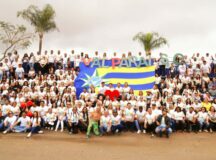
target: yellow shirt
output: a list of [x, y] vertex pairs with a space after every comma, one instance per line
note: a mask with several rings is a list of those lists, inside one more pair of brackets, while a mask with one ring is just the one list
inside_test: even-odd
[[202, 102], [202, 107], [205, 107], [207, 111], [209, 111], [211, 106], [213, 105], [209, 102], [208, 103]]

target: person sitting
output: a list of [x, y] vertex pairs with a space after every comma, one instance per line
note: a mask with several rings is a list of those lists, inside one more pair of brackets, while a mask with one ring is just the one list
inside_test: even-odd
[[163, 131], [166, 135], [168, 139], [172, 131], [172, 129], [170, 127], [170, 119], [167, 115], [167, 109], [163, 109], [162, 115], [159, 115], [159, 116], [156, 121], [157, 126], [155, 130], [156, 134], [159, 134], [160, 137], [162, 137]]
[[15, 123], [17, 118], [16, 119], [16, 115], [15, 117], [11, 111], [9, 111], [8, 114], [9, 115], [5, 118], [4, 123], [4, 127], [6, 128], [4, 132], [2, 133], [5, 134], [9, 132], [12, 131], [14, 123]]
[[[25, 132], [29, 129], [30, 129], [31, 120], [30, 119], [26, 114], [26, 112], [23, 112], [22, 115], [22, 117], [18, 118], [18, 119], [14, 124], [12, 127], [13, 130], [14, 128], [14, 131], [18, 133]], [[19, 124], [21, 125], [18, 125]]]
[[120, 133], [122, 131], [123, 127], [123, 125], [121, 123], [121, 116], [119, 115], [118, 114], [117, 110], [115, 110], [114, 109], [113, 114], [111, 117], [111, 131], [113, 134], [116, 133]]
[[110, 112], [106, 111], [105, 110], [104, 115], [101, 116], [100, 121], [100, 131], [102, 136], [104, 133], [108, 133], [110, 131], [111, 127], [111, 119], [109, 115], [109, 113]]

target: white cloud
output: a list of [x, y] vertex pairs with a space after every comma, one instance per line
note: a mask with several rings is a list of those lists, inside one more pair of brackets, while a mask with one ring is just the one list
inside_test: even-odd
[[[80, 51], [91, 53], [98, 49], [101, 52], [111, 52], [116, 51], [120, 53], [129, 51], [136, 52], [142, 50], [141, 46], [136, 42], [132, 42], [133, 35], [140, 31], [144, 32], [153, 31], [157, 31], [168, 39], [170, 45], [154, 52], [156, 54], [161, 51], [161, 52], [174, 53], [181, 52], [189, 54], [193, 54], [193, 52], [199, 52], [203, 53], [208, 52], [215, 53], [216, 29], [216, 22], [214, 17], [216, 12], [215, 7], [216, 1], [212, 0], [183, 0], [179, 1], [167, 0], [160, 1], [156, 0], [149, 1], [145, 0], [88, 0], [63, 0], [59, 1], [55, 0], [19, 0], [19, 2], [15, 2], [14, 0], [0, 1], [0, 19], [14, 23], [26, 23], [21, 19], [17, 19], [16, 12], [25, 8], [32, 4], [42, 7], [44, 4], [49, 3], [55, 8], [57, 14], [56, 19], [60, 32], [55, 32], [45, 35], [44, 49], [60, 49], [64, 52], [74, 48]], [[36, 51], [38, 46], [37, 40], [28, 50], [30, 52], [31, 50]]]

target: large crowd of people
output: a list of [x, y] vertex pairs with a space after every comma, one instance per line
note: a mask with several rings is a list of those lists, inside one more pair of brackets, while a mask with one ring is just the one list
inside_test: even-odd
[[[124, 84], [118, 84], [116, 88], [111, 84], [106, 84], [102, 82], [97, 94], [93, 85], [89, 88], [85, 88], [78, 98], [76, 95], [76, 88], [74, 85], [74, 81], [79, 73], [79, 63], [89, 59], [88, 54], [77, 54], [72, 50], [70, 54], [51, 51], [50, 52], [25, 54], [22, 57], [17, 51], [13, 53], [9, 53], [0, 64], [0, 129], [3, 134], [17, 132], [17, 133], [26, 132], [27, 137], [31, 137], [33, 133], [41, 133], [45, 130], [65, 132], [67, 130], [69, 134], [85, 133], [88, 138], [93, 134], [97, 135], [118, 134], [122, 132], [137, 132], [137, 134], [148, 134], [169, 137], [172, 132], [212, 132], [216, 131], [216, 80], [215, 76], [216, 72], [216, 55], [206, 54], [204, 57], [197, 53], [192, 56], [185, 56], [178, 59], [179, 64], [175, 64], [171, 62], [164, 65], [159, 57], [154, 59], [155, 71], [155, 86], [144, 94], [141, 90], [137, 96], [128, 84], [126, 78]], [[104, 94], [106, 90], [118, 90], [120, 95], [112, 100]], [[106, 53], [101, 55], [96, 51], [94, 56], [100, 59], [104, 58], [108, 59]], [[133, 56], [130, 52], [127, 55], [123, 54], [122, 57]], [[143, 57], [143, 53], [138, 53], [137, 58]], [[114, 53], [112, 57], [118, 57], [117, 53]]]

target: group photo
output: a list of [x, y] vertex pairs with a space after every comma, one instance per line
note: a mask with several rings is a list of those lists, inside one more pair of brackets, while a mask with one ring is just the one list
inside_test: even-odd
[[[133, 16], [149, 12], [141, 10], [141, 6], [150, 5], [154, 2], [146, 2], [141, 0], [122, 2], [109, 2], [93, 0], [91, 4], [83, 1], [77, 2], [40, 2], [22, 0], [8, 16], [2, 14], [7, 12], [6, 8], [12, 4], [11, 0], [7, 2], [2, 2], [0, 24], [0, 149], [0, 153], [4, 159], [11, 159], [12, 157], [23, 160], [22, 150], [27, 149], [26, 158], [30, 156], [32, 160], [42, 157], [50, 159], [70, 158], [77, 159], [132, 159], [206, 159], [210, 160], [215, 158], [214, 149], [216, 134], [216, 55], [214, 43], [214, 31], [205, 29], [206, 36], [193, 27], [192, 23], [187, 20], [194, 16], [182, 15], [188, 23], [187, 30], [192, 30], [190, 35], [184, 28], [184, 20], [178, 18], [182, 23], [182, 27], [157, 29], [160, 25], [140, 22]], [[178, 11], [173, 11], [169, 5], [165, 6], [161, 3], [163, 9], [169, 8], [174, 15], [179, 16]], [[179, 6], [173, 4], [173, 8], [186, 10], [179, 1]], [[202, 2], [194, 8], [202, 8], [202, 3], [211, 9], [210, 5]], [[202, 36], [203, 41], [193, 39], [192, 32], [195, 37]], [[165, 22], [172, 24], [167, 17], [162, 17]], [[134, 6], [133, 13], [126, 12]], [[184, 31], [185, 35], [181, 37], [179, 33]], [[193, 23], [198, 23], [196, 15]], [[166, 0], [167, 4], [171, 4], [170, 0]], [[165, 15], [171, 16], [165, 12], [161, 13]], [[176, 36], [172, 35], [175, 30]], [[69, 5], [64, 7], [64, 3]], [[147, 27], [152, 27], [153, 31]]]

